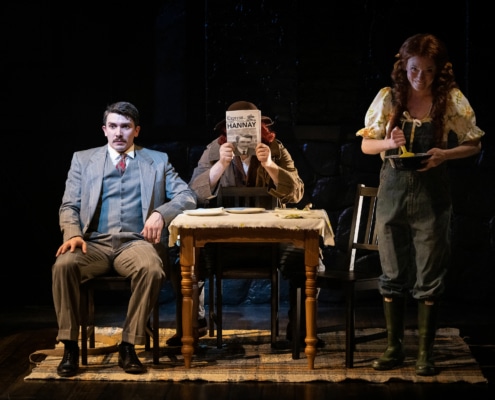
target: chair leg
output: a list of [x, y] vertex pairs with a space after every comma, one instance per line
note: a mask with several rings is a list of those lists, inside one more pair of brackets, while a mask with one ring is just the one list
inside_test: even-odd
[[87, 365], [87, 359], [88, 331], [88, 292], [87, 294], [88, 289], [82, 284], [80, 295], [80, 313], [81, 335], [81, 365]]
[[89, 348], [95, 348], [95, 338], [94, 315], [94, 294], [93, 289], [83, 286], [81, 287], [80, 298], [80, 307], [81, 341], [81, 365], [88, 365], [88, 340], [89, 342]]
[[214, 273], [210, 272], [209, 279], [209, 299], [208, 303], [209, 313], [209, 337], [213, 337], [215, 333], [215, 331], [214, 333], [216, 321], [215, 308], [215, 280]]
[[199, 338], [198, 320], [199, 310], [199, 290], [198, 283], [196, 275], [193, 275], [192, 294], [192, 298], [193, 302], [192, 307], [192, 323], [193, 337], [196, 345]]
[[279, 263], [278, 262], [280, 258], [279, 251], [279, 245], [274, 243], [271, 247], [271, 263], [272, 267], [271, 274], [271, 346], [276, 348], [277, 337], [278, 339], [279, 323], [279, 280], [280, 273], [278, 267]]
[[[159, 321], [160, 307], [159, 296], [158, 296], [153, 307], [151, 315], [147, 322], [145, 340], [145, 350], [148, 351], [152, 350], [152, 358], [155, 365], [159, 364], [160, 353], [159, 330]], [[151, 340], [154, 346], [151, 349]]]
[[353, 357], [356, 345], [355, 338], [355, 291], [354, 286], [351, 282], [345, 286], [346, 310], [346, 347], [345, 362], [346, 368], [353, 368]]
[[180, 288], [177, 292], [176, 299], [176, 332], [179, 337], [183, 337], [182, 320], [182, 303], [183, 297]]
[[95, 334], [94, 315], [95, 311], [94, 296], [94, 290], [89, 288], [88, 293], [88, 326], [87, 324], [88, 329], [89, 343], [89, 348], [95, 348]]
[[278, 278], [278, 270], [272, 271], [271, 288], [271, 344], [274, 348], [276, 345], [278, 334], [278, 319], [279, 301]]
[[150, 351], [151, 347], [151, 338], [153, 330], [152, 331], [151, 321], [151, 317], [147, 322], [145, 337], [145, 351]]
[[277, 278], [276, 285], [277, 289], [276, 300], [276, 306], [277, 310], [276, 315], [276, 321], [275, 334], [277, 338], [279, 337], [280, 333], [280, 289], [281, 273], [277, 268]]
[[295, 307], [292, 307], [292, 311], [293, 315], [291, 317], [292, 322], [291, 326], [292, 332], [292, 359], [300, 359], [300, 335], [301, 313], [301, 309], [302, 287], [291, 288], [292, 291], [291, 296], [295, 304]]
[[159, 364], [160, 353], [159, 330], [159, 298], [158, 298], [153, 309], [153, 320], [152, 329], [153, 351], [153, 364]]
[[216, 313], [217, 335], [217, 348], [221, 350], [222, 346], [223, 314], [223, 306], [222, 281], [221, 272], [216, 274]]

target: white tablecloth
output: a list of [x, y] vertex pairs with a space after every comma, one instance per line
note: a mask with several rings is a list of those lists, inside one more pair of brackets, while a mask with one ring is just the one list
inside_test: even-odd
[[192, 229], [200, 229], [206, 227], [210, 227], [228, 228], [237, 227], [241, 228], [246, 227], [253, 228], [272, 227], [279, 227], [286, 230], [313, 230], [317, 229], [323, 239], [325, 245], [335, 245], [334, 234], [327, 214], [325, 210], [311, 210], [307, 211], [287, 210], [267, 210], [262, 212], [241, 214], [225, 212], [218, 215], [204, 216], [180, 214], [169, 224], [169, 245], [173, 246], [179, 238], [181, 228]]

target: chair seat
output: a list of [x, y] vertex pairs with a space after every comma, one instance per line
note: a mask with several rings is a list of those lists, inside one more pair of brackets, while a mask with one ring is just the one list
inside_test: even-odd
[[[88, 343], [89, 341], [89, 348], [95, 348], [95, 331], [94, 318], [95, 310], [94, 291], [131, 291], [131, 279], [117, 275], [108, 275], [93, 278], [82, 283], [80, 287], [81, 293], [80, 317], [81, 323], [81, 361], [82, 365], [87, 365]], [[159, 364], [159, 299], [158, 297], [152, 311], [152, 319], [148, 320], [148, 324], [146, 328], [146, 334], [145, 351], [151, 350], [151, 337], [153, 342], [153, 364]]]
[[317, 281], [320, 288], [322, 284], [323, 285], [330, 288], [335, 286], [329, 286], [335, 283], [336, 285], [340, 285], [344, 282], [357, 283], [364, 286], [368, 283], [374, 287], [372, 288], [376, 288], [377, 280], [377, 275], [373, 273], [353, 271], [345, 271], [337, 270], [338, 271], [327, 270], [317, 273]]
[[227, 279], [271, 279], [271, 270], [266, 268], [261, 267], [257, 267], [251, 266], [252, 267], [238, 269], [234, 268], [224, 268], [222, 271], [222, 278]]

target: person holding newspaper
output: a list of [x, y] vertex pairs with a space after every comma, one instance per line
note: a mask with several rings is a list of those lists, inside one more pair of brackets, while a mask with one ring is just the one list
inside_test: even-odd
[[[304, 183], [300, 177], [290, 153], [276, 137], [276, 133], [272, 130], [273, 122], [271, 118], [264, 116], [260, 115], [261, 133], [259, 139], [253, 135], [251, 140], [256, 143], [253, 154], [241, 154], [242, 146], [236, 139], [238, 135], [227, 130], [227, 117], [216, 124], [214, 129], [219, 136], [207, 145], [193, 172], [189, 185], [198, 198], [198, 207], [209, 207], [214, 203], [220, 187], [237, 186], [244, 186], [265, 187], [270, 194], [278, 198], [280, 206], [290, 203], [298, 203], [304, 195]], [[228, 107], [227, 114], [232, 111], [250, 111], [248, 121], [253, 121], [251, 113], [255, 115], [259, 110], [253, 103], [246, 101], [236, 101]], [[202, 265], [212, 265], [215, 261], [216, 243], [208, 243], [204, 249]], [[167, 340], [167, 344], [171, 345], [180, 346], [181, 331], [179, 326], [176, 334]], [[204, 319], [204, 305], [199, 304], [199, 320]], [[293, 260], [300, 261], [299, 253]], [[200, 304], [204, 297], [200, 294]], [[303, 261], [299, 266], [303, 269]], [[304, 328], [301, 333], [305, 335]], [[200, 282], [201, 291], [203, 286]]]

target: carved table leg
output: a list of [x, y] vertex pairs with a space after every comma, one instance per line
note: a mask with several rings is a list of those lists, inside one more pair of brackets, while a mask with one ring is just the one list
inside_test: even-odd
[[181, 353], [183, 354], [186, 368], [190, 368], [194, 349], [193, 327], [192, 323], [193, 301], [194, 259], [193, 233], [186, 230], [182, 230], [181, 233], [180, 259], [181, 269], [181, 282], [182, 304], [182, 324], [183, 332]]
[[306, 336], [305, 340], [306, 344], [305, 351], [308, 361], [308, 368], [313, 370], [316, 354], [316, 345], [317, 341], [316, 332], [316, 294], [317, 290], [316, 285], [316, 279], [317, 267], [319, 263], [319, 249], [318, 232], [308, 232], [305, 241], [305, 268], [306, 274], [305, 293], [306, 297], [305, 301], [306, 319]]

